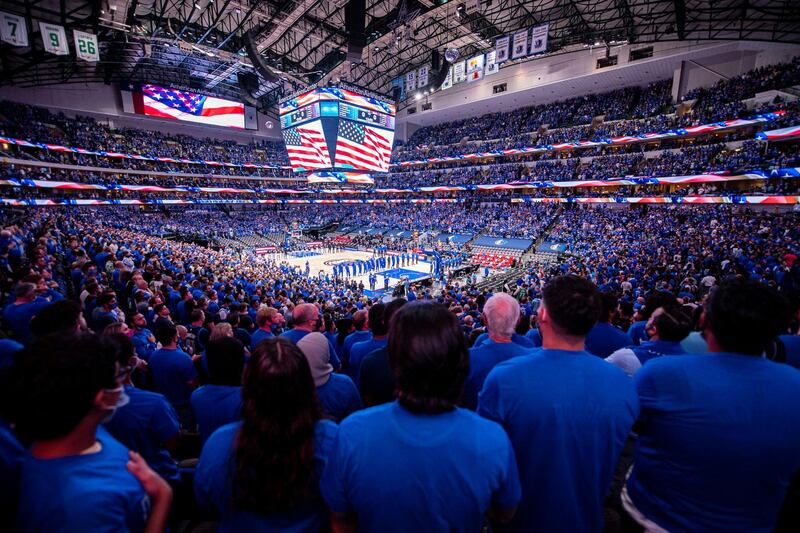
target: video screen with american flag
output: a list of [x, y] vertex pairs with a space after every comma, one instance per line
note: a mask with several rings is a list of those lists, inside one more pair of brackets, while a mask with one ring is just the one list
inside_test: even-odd
[[335, 87], [325, 87], [313, 90], [285, 101], [280, 106], [282, 131], [291, 165], [295, 171], [317, 171], [321, 170], [346, 171], [388, 172], [394, 136], [395, 116], [394, 106], [380, 100]]
[[134, 108], [136, 113], [154, 117], [241, 129], [245, 129], [245, 105], [241, 103], [214, 97], [147, 84], [141, 86], [141, 92], [134, 93]]

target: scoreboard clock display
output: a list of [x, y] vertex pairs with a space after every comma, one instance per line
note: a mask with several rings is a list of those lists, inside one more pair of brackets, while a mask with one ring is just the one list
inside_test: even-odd
[[314, 103], [281, 116], [282, 128], [292, 127], [293, 126], [319, 117], [319, 103]]
[[394, 121], [394, 117], [386, 114], [343, 103], [339, 103], [339, 116], [342, 118], [352, 120], [385, 128], [394, 129], [395, 125]]

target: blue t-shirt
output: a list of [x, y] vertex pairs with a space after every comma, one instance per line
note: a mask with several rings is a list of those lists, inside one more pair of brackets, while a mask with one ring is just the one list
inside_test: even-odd
[[[366, 341], [372, 338], [372, 334], [368, 329], [363, 331], [355, 331], [346, 336], [343, 342], [342, 353], [343, 358], [349, 361], [351, 350], [354, 344]], [[348, 373], [355, 381], [354, 375], [348, 369]]]
[[259, 328], [252, 334], [251, 339], [250, 349], [254, 350], [259, 343], [263, 340], [268, 339], [274, 337], [273, 333], [269, 331]]
[[355, 385], [350, 378], [344, 375], [334, 373], [329, 376], [329, 380], [324, 384], [316, 388], [317, 393], [323, 412], [332, 417], [338, 422], [353, 412], [362, 408], [363, 406], [359, 392]]
[[21, 467], [28, 457], [28, 452], [18, 440], [6, 421], [0, 418], [0, 480], [3, 480], [0, 484], [0, 524], [13, 524], [17, 511], [18, 487]]
[[13, 364], [15, 355], [24, 348], [23, 345], [10, 339], [0, 339], [0, 369], [11, 367]]
[[164, 447], [167, 442], [178, 434], [180, 429], [177, 414], [163, 395], [139, 389], [127, 385], [124, 390], [130, 399], [128, 404], [116, 410], [111, 420], [104, 423], [106, 430], [116, 439], [126, 447], [139, 453], [156, 472], [168, 481], [177, 481], [179, 477], [178, 469], [168, 450]]
[[204, 385], [192, 392], [190, 399], [193, 412], [198, 425], [201, 440], [203, 444], [219, 427], [240, 420], [242, 406], [241, 387], [237, 386], [213, 385]]
[[619, 458], [638, 413], [638, 402], [632, 381], [619, 369], [586, 352], [541, 349], [530, 355], [515, 358], [498, 365], [489, 373], [479, 397], [477, 413], [503, 424], [515, 448], [523, 490], [523, 500], [509, 527], [509, 531], [601, 531], [603, 527], [603, 506]]
[[585, 341], [586, 351], [599, 357], [606, 358], [618, 349], [627, 347], [633, 344], [632, 339], [624, 332], [620, 329], [608, 323], [598, 322], [587, 335]]
[[464, 407], [473, 410], [477, 407], [478, 395], [489, 372], [498, 364], [511, 358], [532, 353], [533, 349], [527, 348], [512, 342], [504, 343], [498, 343], [490, 339], [478, 347], [471, 348], [469, 352], [470, 371], [465, 384], [463, 403]]
[[796, 335], [782, 335], [778, 337], [778, 341], [782, 355], [782, 357], [786, 364], [795, 368], [800, 369], [800, 336]]
[[533, 344], [537, 348], [542, 346], [542, 340], [540, 332], [538, 328], [532, 328], [526, 333], [525, 337], [529, 339]]
[[520, 487], [514, 454], [508, 438], [500, 426], [461, 408], [437, 415], [416, 415], [393, 402], [353, 414], [342, 422], [334, 451], [322, 477], [321, 491], [330, 508], [335, 512], [344, 513], [355, 512], [359, 531], [391, 533], [395, 532], [424, 531], [429, 532], [480, 531], [484, 513], [492, 506], [502, 509], [513, 509], [520, 500]]
[[[249, 511], [232, 510], [232, 501], [235, 460], [234, 444], [237, 433], [241, 426], [241, 421], [220, 427], [208, 440], [203, 448], [195, 473], [194, 487], [198, 505], [202, 508], [213, 508], [219, 516], [218, 532], [258, 531], [263, 532], [304, 532], [315, 533], [325, 528], [328, 524], [328, 512], [319, 494], [306, 504], [292, 511], [273, 515], [264, 515]], [[331, 453], [338, 428], [333, 422], [322, 420], [316, 423], [313, 446], [316, 476], [320, 476]]]
[[[534, 348], [534, 344], [531, 339], [513, 332], [512, 337], [512, 342], [521, 346], [528, 348]], [[476, 348], [482, 345], [490, 340], [489, 334], [485, 332], [479, 335], [475, 340], [472, 347]]]
[[634, 467], [627, 483], [629, 496], [637, 509], [649, 519], [669, 531], [772, 531], [791, 479], [800, 469], [800, 372], [760, 357], [721, 353], [657, 358], [644, 365], [635, 378], [642, 409]]
[[170, 350], [162, 348], [152, 353], [149, 362], [149, 368], [154, 379], [156, 391], [164, 395], [174, 407], [188, 407], [192, 390], [188, 383], [197, 377], [196, 370], [190, 356], [178, 348]]
[[99, 428], [97, 438], [102, 447], [99, 452], [52, 459], [41, 459], [29, 458], [22, 467], [21, 475], [20, 500], [16, 531], [24, 532], [43, 532], [48, 531], [71, 532], [142, 532], [150, 511], [150, 501], [139, 482], [127, 469], [128, 450], [106, 432]]
[[627, 333], [633, 342], [633, 344], [637, 346], [648, 339], [646, 328], [647, 320], [637, 321], [632, 323], [628, 329]]
[[6, 306], [3, 313], [6, 326], [13, 331], [15, 339], [24, 344], [28, 344], [31, 340], [32, 336], [30, 329], [30, 325], [31, 319], [51, 303], [49, 301], [38, 296], [33, 302], [18, 304], [12, 303]]
[[348, 373], [357, 385], [360, 377], [360, 368], [364, 358], [371, 352], [382, 348], [388, 346], [388, 339], [385, 337], [381, 339], [371, 338], [365, 341], [355, 343], [351, 346]]

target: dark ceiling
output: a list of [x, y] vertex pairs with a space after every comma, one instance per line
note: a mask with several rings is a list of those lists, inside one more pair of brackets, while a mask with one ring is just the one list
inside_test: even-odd
[[[726, 0], [704, 1], [682, 0], [486, 0], [459, 1], [427, 0], [366, 0], [365, 31], [367, 42], [359, 62], [347, 61], [348, 34], [345, 28], [345, 0], [113, 0], [91, 1], [61, 0], [3, 0], [2, 10], [26, 16], [32, 48], [18, 48], [0, 44], [0, 83], [24, 86], [96, 81], [126, 83], [148, 82], [240, 99], [239, 73], [256, 72], [244, 50], [248, 37], [272, 75], [258, 73], [259, 87], [252, 95], [263, 110], [272, 106], [283, 94], [323, 79], [341, 79], [388, 96], [391, 79], [431, 61], [431, 51], [457, 47], [462, 57], [493, 47], [495, 37], [537, 24], [550, 23], [550, 52], [597, 41], [650, 42], [660, 40], [758, 40], [800, 43], [800, 4], [795, 0]], [[98, 34], [101, 60], [98, 64], [82, 63], [71, 56], [54, 56], [43, 51], [37, 28], [30, 20], [43, 20], [65, 25], [69, 36], [73, 28]]]

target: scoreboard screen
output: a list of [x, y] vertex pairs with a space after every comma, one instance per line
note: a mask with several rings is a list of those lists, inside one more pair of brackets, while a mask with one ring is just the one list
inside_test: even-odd
[[325, 87], [315, 89], [286, 100], [279, 105], [281, 126], [289, 157], [293, 170], [298, 171], [318, 170], [388, 172], [395, 127], [395, 108], [393, 104], [343, 88], [333, 87]]

